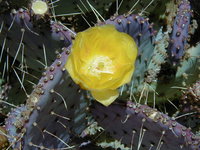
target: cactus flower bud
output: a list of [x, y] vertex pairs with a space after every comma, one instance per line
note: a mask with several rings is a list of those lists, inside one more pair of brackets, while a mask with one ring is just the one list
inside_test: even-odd
[[118, 88], [124, 84], [130, 82], [134, 70], [134, 66], [137, 54], [137, 47], [132, 37], [125, 33], [117, 31], [113, 25], [104, 25], [90, 28], [85, 31], [78, 33], [73, 42], [71, 54], [70, 54], [65, 67], [76, 84], [77, 83], [82, 88], [90, 91], [94, 99], [106, 106], [110, 105], [119, 95]]
[[32, 7], [31, 7], [34, 13], [38, 15], [42, 15], [46, 13], [48, 9], [47, 3], [41, 0], [37, 0], [32, 3]]

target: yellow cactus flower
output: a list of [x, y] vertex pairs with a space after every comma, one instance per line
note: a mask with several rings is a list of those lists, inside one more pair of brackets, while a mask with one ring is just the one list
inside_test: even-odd
[[124, 84], [130, 82], [134, 70], [134, 66], [137, 54], [137, 47], [132, 37], [125, 33], [117, 31], [113, 25], [104, 25], [90, 28], [85, 31], [78, 33], [73, 42], [72, 51], [66, 63], [65, 67], [74, 81], [75, 83], [79, 84], [82, 88], [90, 91], [94, 99], [106, 106], [110, 105], [119, 95], [118, 88]]

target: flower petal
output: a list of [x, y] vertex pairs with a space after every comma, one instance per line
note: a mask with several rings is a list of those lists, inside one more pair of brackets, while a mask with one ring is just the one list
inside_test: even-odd
[[134, 71], [134, 67], [137, 54], [137, 46], [132, 37], [125, 33], [117, 31], [113, 25], [104, 25], [90, 28], [85, 31], [78, 33], [76, 36], [72, 46], [72, 51], [68, 59], [68, 61], [65, 67], [71, 76], [74, 81], [81, 86], [81, 88], [91, 91], [93, 97], [98, 101], [104, 105], [107, 106], [113, 102], [119, 95], [118, 91], [117, 89], [124, 84], [130, 82], [132, 75]]
[[91, 91], [92, 96], [99, 102], [105, 106], [109, 106], [115, 99], [116, 101], [116, 99], [119, 95], [118, 90], [104, 90], [102, 91]]

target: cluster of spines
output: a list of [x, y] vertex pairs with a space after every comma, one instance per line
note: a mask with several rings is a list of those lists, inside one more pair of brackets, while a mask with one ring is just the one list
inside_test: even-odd
[[197, 114], [194, 115], [198, 118], [200, 118], [200, 81], [197, 81], [193, 86], [188, 88], [187, 90], [183, 91], [182, 98], [180, 99], [181, 107], [180, 105], [181, 111], [182, 112], [189, 113], [193, 112]]
[[164, 64], [167, 57], [167, 54], [165, 49], [167, 48], [168, 44], [166, 41], [167, 41], [168, 37], [166, 33], [163, 33], [162, 29], [161, 28], [157, 35], [155, 39], [155, 44], [154, 53], [148, 66], [146, 74], [145, 81], [146, 83], [151, 84], [154, 82], [157, 82], [157, 76], [160, 71], [162, 63], [163, 64]]
[[12, 111], [8, 114], [8, 118], [6, 119], [5, 128], [7, 132], [9, 142], [13, 145], [17, 144], [19, 146], [18, 144], [21, 143], [21, 140], [25, 131], [25, 128], [24, 127], [25, 123], [28, 118], [26, 118], [26, 112], [28, 112], [27, 108], [25, 107], [27, 106], [22, 105], [21, 106], [11, 110]]
[[7, 95], [8, 97], [8, 92], [11, 88], [11, 86], [10, 85], [6, 83], [7, 84], [1, 85], [0, 92], [0, 100], [7, 100], [8, 99]]
[[5, 150], [6, 150], [6, 149], [8, 146], [8, 140], [6, 136], [4, 135], [6, 135], [6, 131], [4, 127], [0, 126], [0, 149]]
[[[187, 59], [185, 55], [185, 60], [181, 62], [180, 62], [178, 67], [174, 67], [170, 64], [167, 62], [161, 65], [161, 69], [157, 77], [157, 81], [150, 86], [153, 87], [155, 86], [155, 91], [157, 92], [156, 97], [156, 102], [163, 102], [167, 100], [174, 100], [174, 98], [179, 98], [181, 95], [181, 89], [187, 88], [187, 87], [192, 85], [194, 83], [199, 79], [200, 72], [200, 68], [198, 67], [200, 63], [200, 59], [199, 58], [200, 54], [199, 47], [200, 49], [200, 44], [197, 44], [196, 47], [192, 47], [188, 49], [186, 53], [187, 57]], [[150, 94], [149, 97], [150, 99]]]

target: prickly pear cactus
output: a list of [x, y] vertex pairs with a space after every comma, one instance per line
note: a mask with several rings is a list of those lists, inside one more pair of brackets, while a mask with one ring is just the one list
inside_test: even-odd
[[176, 120], [171, 118], [155, 109], [149, 107], [145, 105], [137, 105], [131, 102], [127, 102], [127, 104], [121, 103], [113, 104], [109, 107], [105, 107], [99, 104], [95, 103], [91, 110], [95, 118], [101, 126], [105, 128], [105, 130], [109, 132], [112, 136], [126, 144], [134, 149], [140, 149], [140, 148], [145, 150], [152, 149], [174, 150], [179, 149], [198, 149], [200, 145], [200, 138], [195, 136], [190, 130], [176, 122]]
[[[200, 21], [199, 12], [199, 3], [193, 0], [164, 0], [146, 1], [112, 0], [108, 1], [76, 0], [67, 1], [63, 0], [21, 0], [17, 2], [0, 0], [0, 81], [4, 81], [0, 85], [0, 149], [20, 149], [24, 150], [55, 149], [71, 149], [78, 150], [91, 149], [98, 150], [102, 149], [143, 150], [200, 150], [200, 111], [199, 90], [200, 62], [199, 25]], [[134, 65], [135, 69], [130, 82], [118, 88], [119, 95], [111, 105], [106, 107], [97, 102], [83, 86], [77, 84], [70, 73], [66, 69], [66, 63], [73, 54], [75, 42], [80, 32], [95, 26], [104, 26], [108, 24], [113, 25], [116, 30], [125, 34], [135, 41], [138, 51]], [[88, 48], [96, 43], [88, 42]], [[76, 58], [72, 63], [76, 64]], [[99, 39], [98, 44], [102, 45]]]

